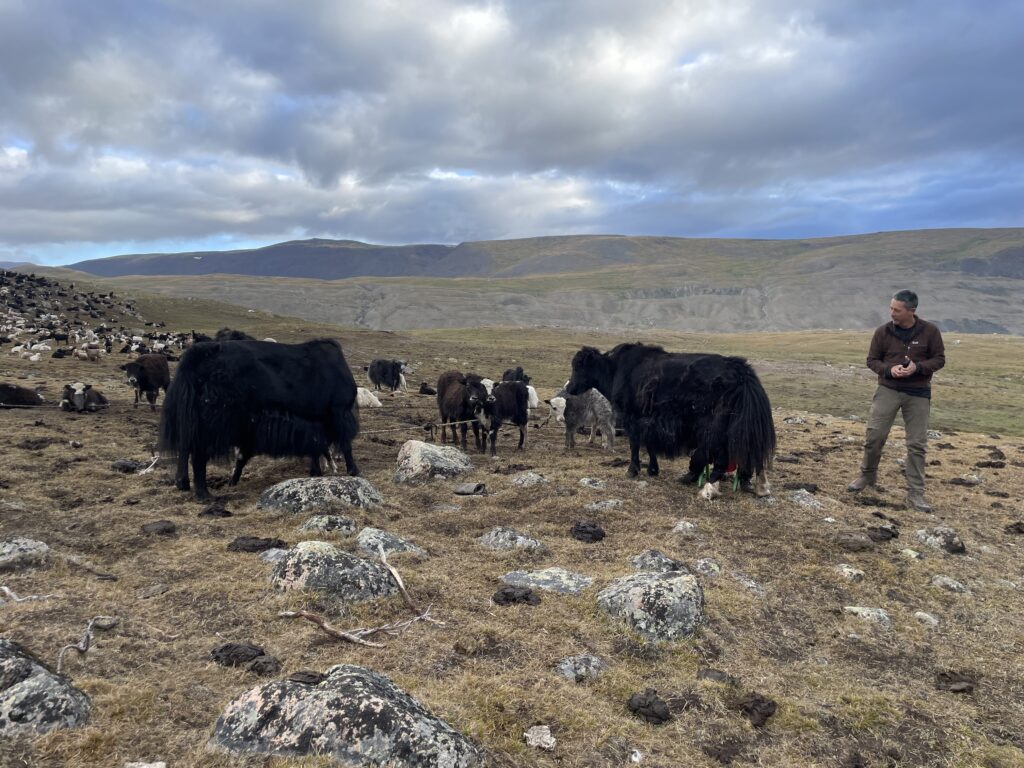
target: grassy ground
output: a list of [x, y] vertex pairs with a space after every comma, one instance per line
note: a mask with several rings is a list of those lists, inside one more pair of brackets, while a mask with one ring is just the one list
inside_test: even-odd
[[[228, 553], [225, 546], [238, 535], [274, 536], [296, 544], [303, 517], [270, 515], [254, 505], [269, 484], [304, 474], [304, 462], [256, 458], [237, 489], [226, 488], [226, 468], [213, 468], [216, 495], [235, 515], [221, 520], [197, 517], [203, 506], [168, 485], [168, 469], [141, 476], [111, 472], [112, 460], [149, 457], [159, 414], [133, 408], [113, 358], [94, 365], [77, 360], [0, 361], [0, 380], [40, 384], [51, 400], [65, 381], [83, 379], [106, 391], [114, 404], [104, 413], [78, 416], [53, 409], [0, 412], [0, 519], [4, 538], [26, 534], [120, 577], [106, 582], [61, 561], [46, 569], [4, 574], [0, 582], [20, 594], [56, 594], [47, 601], [0, 605], [0, 631], [51, 663], [96, 614], [120, 616], [116, 629], [98, 633], [87, 656], [70, 655], [66, 673], [93, 698], [93, 716], [88, 726], [27, 741], [0, 742], [0, 765], [119, 766], [126, 760], [166, 760], [170, 766], [314, 766], [323, 762], [207, 755], [203, 747], [224, 704], [262, 679], [209, 661], [209, 650], [225, 641], [255, 641], [283, 661], [282, 675], [346, 662], [381, 671], [487, 750], [496, 766], [621, 767], [637, 749], [645, 766], [827, 766], [1024, 766], [1023, 555], [1005, 525], [1022, 518], [1024, 429], [1010, 417], [1024, 405], [1020, 339], [963, 336], [937, 380], [933, 426], [945, 432], [929, 453], [929, 495], [938, 510], [934, 517], [888, 506], [900, 501], [898, 427], [884, 457], [881, 491], [865, 506], [843, 491], [858, 466], [863, 425], [846, 417], [865, 414], [874, 383], [862, 367], [866, 334], [825, 333], [738, 336], [647, 335], [671, 348], [748, 354], [756, 363], [775, 406], [781, 451], [797, 461], [775, 465], [771, 503], [731, 493], [709, 504], [673, 480], [685, 467], [666, 461], [662, 476], [637, 482], [625, 478], [623, 445], [612, 455], [584, 441], [568, 455], [555, 424], [530, 429], [528, 449], [515, 453], [512, 432], [501, 435], [498, 460], [476, 457], [472, 480], [486, 482], [489, 496], [455, 498], [450, 482], [406, 489], [390, 480], [401, 442], [423, 434], [414, 424], [436, 417], [432, 397], [384, 397], [384, 408], [363, 414], [363, 432], [354, 449], [364, 473], [386, 498], [382, 510], [355, 513], [358, 523], [386, 528], [427, 548], [429, 558], [393, 557], [414, 598], [433, 607], [444, 628], [419, 624], [378, 651], [333, 641], [313, 625], [276, 619], [278, 611], [303, 608], [323, 613], [339, 627], [377, 625], [409, 616], [398, 599], [344, 607], [312, 594], [276, 593], [265, 580], [270, 569], [254, 555]], [[337, 330], [355, 370], [375, 356], [402, 357], [414, 364], [413, 387], [454, 366], [495, 376], [510, 365], [524, 365], [546, 397], [565, 380], [572, 352], [585, 342], [606, 348], [622, 337], [506, 328], [396, 334]], [[668, 645], [648, 645], [596, 610], [595, 595], [609, 580], [630, 573], [629, 558], [652, 547], [689, 564], [713, 556], [723, 567], [719, 577], [703, 579], [709, 622], [692, 640]], [[147, 318], [208, 332], [226, 324], [286, 341], [329, 332], [329, 328], [205, 302], [147, 298], [138, 303]], [[591, 576], [596, 585], [577, 598], [543, 594], [541, 605], [503, 608], [489, 602], [506, 571], [559, 566]], [[917, 528], [951, 524], [967, 541], [966, 557], [927, 551], [920, 562], [901, 557]], [[624, 706], [631, 694], [650, 687], [689, 705], [661, 728], [638, 721]], [[835, 544], [835, 533], [880, 524], [875, 512], [897, 518], [902, 536], [863, 553], [846, 553]], [[544, 556], [489, 552], [474, 540], [498, 524], [538, 536], [550, 549]], [[587, 651], [606, 659], [609, 671], [590, 685], [565, 681], [552, 670], [559, 658]], [[751, 690], [772, 698], [779, 708], [764, 728], [754, 729], [739, 712], [738, 700]], [[935, 675], [946, 670], [966, 672], [979, 680], [976, 692], [961, 696], [936, 689]], [[526, 748], [521, 733], [537, 723], [549, 724], [559, 743], [553, 754]], [[887, 632], [841, 611], [851, 605], [882, 607], [893, 617]], [[787, 485], [816, 482], [823, 509], [811, 510], [792, 502]], [[596, 545], [569, 537], [573, 522], [599, 521], [609, 536]], [[552, 482], [524, 490], [511, 485], [510, 474], [528, 467], [546, 475]], [[972, 593], [958, 596], [929, 585], [938, 573], [966, 583]], [[696, 679], [700, 668], [716, 667], [739, 679], [735, 687]], [[140, 526], [164, 518], [178, 525], [173, 537], [147, 537]], [[583, 505], [606, 497], [624, 500], [622, 508], [591, 514]], [[865, 581], [849, 584], [834, 569], [843, 562], [864, 570]], [[1006, 469], [974, 469], [992, 450], [1006, 453]], [[983, 476], [979, 487], [948, 484], [969, 471]], [[680, 518], [698, 524], [692, 536], [671, 533]], [[921, 609], [940, 619], [933, 630], [912, 617]], [[583, 476], [605, 480], [603, 492], [582, 487]], [[335, 538], [340, 547], [354, 549], [354, 538]]]

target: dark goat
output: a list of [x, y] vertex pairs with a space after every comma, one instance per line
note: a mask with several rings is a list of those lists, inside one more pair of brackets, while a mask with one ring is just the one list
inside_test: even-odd
[[478, 408], [478, 417], [484, 428], [484, 441], [480, 451], [486, 450], [488, 435], [490, 435], [490, 456], [496, 456], [496, 440], [498, 431], [503, 423], [507, 422], [518, 426], [520, 434], [517, 451], [525, 446], [529, 413], [528, 405], [529, 395], [526, 385], [521, 381], [504, 381], [495, 385], [491, 393]]
[[480, 434], [480, 425], [476, 417], [477, 406], [488, 396], [486, 390], [481, 382], [481, 377], [475, 374], [463, 374], [455, 369], [444, 373], [439, 377], [437, 387], [437, 396], [441, 425], [441, 443], [446, 442], [445, 428], [448, 424], [451, 431], [452, 443], [456, 442], [456, 428], [453, 422], [465, 422], [458, 425], [461, 431], [461, 446], [464, 451], [467, 447], [467, 422], [471, 422], [476, 448], [483, 450]]
[[141, 355], [133, 361], [120, 366], [121, 370], [125, 371], [128, 384], [134, 388], [134, 408], [138, 406], [140, 395], [144, 393], [152, 411], [156, 411], [155, 404], [161, 388], [166, 393], [170, 383], [170, 375], [167, 357], [160, 353]]

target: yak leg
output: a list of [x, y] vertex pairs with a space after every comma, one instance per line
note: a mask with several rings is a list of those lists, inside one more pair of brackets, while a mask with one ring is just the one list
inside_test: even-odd
[[596, 433], [598, 428], [596, 423], [591, 426], [589, 439], [588, 440], [588, 444], [592, 445], [595, 441]]
[[[486, 448], [487, 439], [485, 430], [481, 430], [480, 424], [475, 420], [472, 425], [475, 443], [482, 453]], [[464, 444], [462, 448], [466, 448]]]
[[352, 450], [350, 441], [348, 444], [342, 445], [342, 452], [348, 475], [355, 477], [360, 475], [360, 471], [355, 461]]
[[207, 458], [204, 451], [198, 449], [193, 452], [192, 459], [192, 466], [195, 491], [195, 496], [197, 500], [205, 501], [211, 498], [206, 482]]
[[575, 430], [570, 428], [566, 425], [565, 434], [565, 447], [568, 451], [575, 448]]
[[702, 473], [708, 462], [708, 458], [705, 451], [699, 448], [694, 451], [690, 457], [688, 471], [678, 479], [681, 484], [694, 484], [698, 482]]
[[[490, 430], [490, 454], [492, 457], [496, 456], [496, 442], [499, 428], [495, 427]], [[487, 442], [488, 433], [486, 431], [483, 436], [485, 447]]]
[[134, 393], [134, 399], [133, 408], [137, 408], [140, 400], [140, 390], [137, 388], [135, 388]]
[[771, 492], [765, 471], [763, 469], [757, 473], [755, 480], [754, 491], [755, 496], [760, 497], [765, 497], [771, 495]]
[[159, 394], [159, 390], [154, 390], [146, 393], [147, 399], [150, 405], [151, 411], [155, 412], [156, 409], [155, 404]]
[[[464, 452], [467, 448], [467, 433], [468, 429], [467, 425], [464, 423], [459, 426], [461, 438], [460, 442], [461, 448]], [[477, 444], [477, 447], [479, 447], [479, 440], [475, 429], [474, 432]]]
[[175, 481], [175, 486], [178, 490], [185, 491], [190, 491], [190, 486], [188, 470], [189, 454], [187, 451], [181, 451], [178, 455], [177, 467]]
[[519, 425], [520, 435], [519, 444], [518, 442], [517, 450], [523, 449], [525, 445], [527, 436], [527, 430], [526, 425]]
[[630, 461], [627, 473], [629, 477], [636, 477], [639, 475], [640, 467], [640, 456], [639, 458], [640, 445], [639, 441], [630, 436]]
[[649, 461], [647, 473], [650, 476], [657, 476], [660, 471], [657, 459], [657, 451], [651, 443], [646, 446], [649, 457]]
[[252, 456], [252, 452], [247, 449], [239, 448], [233, 473], [229, 481], [229, 486], [235, 486], [239, 481], [245, 466]]
[[709, 500], [720, 495], [720, 480], [727, 472], [729, 463], [727, 458], [720, 458], [726, 454], [721, 454], [715, 459], [707, 482], [700, 493], [702, 497]]
[[310, 477], [319, 477], [323, 476], [323, 473], [321, 465], [321, 455], [319, 452], [311, 454], [310, 471]]

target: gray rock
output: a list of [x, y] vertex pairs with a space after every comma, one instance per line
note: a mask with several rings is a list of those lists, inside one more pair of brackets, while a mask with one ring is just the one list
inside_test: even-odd
[[521, 549], [533, 552], [541, 552], [546, 549], [540, 541], [520, 532], [511, 529], [500, 527], [496, 527], [477, 539], [480, 544], [492, 550], [504, 551], [517, 549]]
[[284, 679], [243, 692], [229, 703], [217, 721], [207, 748], [214, 752], [254, 753], [279, 756], [321, 755], [348, 766], [386, 766], [399, 768], [468, 768], [484, 765], [484, 755], [476, 746], [381, 674], [354, 665], [337, 665], [328, 669], [323, 681], [313, 684]]
[[741, 572], [733, 572], [731, 575], [736, 581], [748, 591], [760, 597], [765, 596], [765, 590], [763, 586], [752, 578]]
[[453, 489], [453, 494], [461, 496], [482, 496], [487, 495], [487, 491], [486, 484], [482, 482], [469, 482], [460, 484]]
[[0, 571], [13, 570], [18, 570], [29, 567], [47, 565], [50, 555], [50, 548], [43, 542], [25, 537], [15, 537], [8, 540], [0, 542]]
[[693, 575], [671, 573], [642, 573], [617, 579], [598, 595], [598, 605], [612, 616], [621, 619], [636, 632], [651, 640], [675, 640], [692, 634], [704, 620], [704, 597], [702, 589]]
[[905, 548], [900, 551], [900, 555], [906, 559], [911, 560], [923, 560], [923, 555], [919, 552], [911, 548]]
[[427, 482], [436, 477], [447, 478], [457, 477], [472, 470], [473, 466], [468, 456], [460, 450], [452, 446], [439, 446], [411, 439], [403, 445], [398, 454], [396, 471], [393, 478], [395, 483], [416, 485]]
[[922, 611], [917, 611], [913, 614], [913, 618], [922, 623], [933, 627], [939, 625], [939, 620], [932, 614]]
[[305, 521], [299, 528], [300, 531], [315, 532], [337, 532], [339, 535], [346, 536], [354, 534], [356, 530], [356, 524], [354, 520], [346, 516], [338, 515], [316, 515]]
[[934, 440], [941, 439], [943, 435], [941, 432], [934, 430], [928, 430], [927, 435], [928, 439], [932, 439]]
[[270, 579], [273, 585], [279, 590], [309, 589], [347, 601], [361, 601], [396, 594], [398, 590], [389, 572], [381, 565], [361, 559], [326, 542], [316, 541], [306, 541], [298, 544], [287, 552], [286, 556], [274, 566]]
[[376, 558], [382, 548], [386, 556], [399, 553], [411, 553], [423, 557], [427, 556], [426, 550], [396, 535], [374, 527], [365, 527], [360, 532], [357, 538], [357, 547], [363, 553]]
[[606, 499], [591, 502], [585, 505], [584, 510], [592, 512], [599, 512], [623, 507], [623, 501], [619, 499]]
[[269, 563], [278, 563], [286, 557], [289, 551], [288, 549], [273, 548], [264, 551], [259, 554], [259, 559], [264, 562]]
[[870, 550], [874, 547], [874, 543], [870, 537], [865, 533], [858, 531], [846, 531], [836, 534], [835, 539], [836, 544], [841, 548], [849, 552], [857, 552]]
[[506, 573], [501, 579], [503, 583], [511, 586], [530, 587], [563, 594], [579, 594], [592, 584], [593, 579], [561, 568], [554, 567], [534, 572], [517, 571]]
[[535, 725], [524, 732], [524, 738], [527, 746], [548, 751], [554, 750], [557, 744], [557, 740], [552, 736], [549, 725]]
[[784, 423], [794, 425], [802, 425], [807, 423], [805, 419], [801, 416], [796, 415], [783, 418]]
[[598, 657], [591, 654], [583, 654], [562, 659], [556, 667], [557, 672], [564, 677], [579, 683], [597, 679], [607, 668], [607, 664]]
[[856, 616], [864, 620], [877, 624], [887, 630], [891, 628], [892, 624], [889, 615], [884, 609], [858, 606], [845, 606], [843, 609], [844, 613]]
[[672, 530], [673, 533], [678, 533], [686, 535], [690, 535], [696, 533], [698, 529], [698, 524], [685, 520], [680, 520], [675, 525]]
[[376, 508], [382, 501], [381, 495], [369, 481], [362, 477], [331, 476], [289, 479], [267, 489], [262, 493], [258, 502], [259, 507], [279, 510], [284, 512], [309, 514], [328, 513], [340, 506], [358, 508]]
[[965, 552], [966, 548], [961, 538], [953, 529], [944, 526], [940, 526], [932, 529], [921, 529], [916, 532], [916, 537], [919, 542], [931, 548], [942, 550], [955, 554], [961, 554]]
[[855, 583], [862, 582], [865, 577], [865, 572], [851, 565], [843, 563], [836, 566], [836, 571], [846, 580]]
[[954, 593], [963, 594], [971, 592], [964, 584], [948, 576], [942, 575], [934, 575], [931, 580], [931, 585]]
[[652, 572], [656, 573], [669, 572], [689, 573], [689, 570], [685, 564], [671, 558], [657, 550], [649, 549], [631, 558], [630, 562], [632, 567], [639, 572]]
[[721, 565], [712, 557], [706, 557], [698, 560], [695, 565], [697, 572], [706, 578], [713, 579], [717, 577], [721, 572]]
[[579, 482], [580, 485], [586, 487], [599, 490], [606, 487], [605, 481], [597, 478], [584, 477]]
[[514, 475], [511, 479], [511, 485], [518, 487], [532, 487], [550, 482], [547, 478], [537, 472], [529, 471], [525, 471]]
[[805, 489], [801, 488], [792, 492], [789, 497], [791, 501], [800, 506], [808, 509], [819, 510], [824, 509], [824, 504], [820, 501], [812, 494]]
[[45, 733], [54, 729], [82, 726], [88, 721], [91, 705], [89, 698], [85, 693], [73, 687], [68, 679], [55, 675], [16, 642], [0, 637], [0, 740], [19, 733]]

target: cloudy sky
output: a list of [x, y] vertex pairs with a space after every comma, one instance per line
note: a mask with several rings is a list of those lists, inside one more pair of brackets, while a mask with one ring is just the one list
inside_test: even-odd
[[1016, 0], [856, 0], [633, 0], [466, 2], [451, 0], [0, 0], [0, 259], [54, 264], [120, 253], [246, 247], [302, 237], [348, 238], [379, 243], [445, 242], [594, 232], [683, 236], [799, 237], [933, 227], [1024, 226], [1024, 4]]

